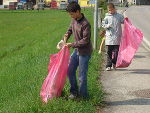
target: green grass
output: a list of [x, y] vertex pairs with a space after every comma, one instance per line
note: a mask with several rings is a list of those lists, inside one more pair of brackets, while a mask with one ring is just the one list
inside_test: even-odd
[[[66, 31], [70, 22], [70, 18], [65, 11], [55, 10], [47, 10], [38, 12], [36, 11], [14, 11], [0, 10], [0, 113], [96, 113], [96, 106], [101, 104], [104, 94], [101, 88], [101, 86], [98, 80], [100, 72], [99, 73], [100, 68], [101, 58], [97, 53], [97, 51], [94, 51], [89, 65], [88, 80], [88, 86], [90, 95], [90, 99], [86, 101], [84, 100], [76, 101], [68, 100], [67, 97], [69, 94], [69, 87], [68, 78], [63, 92], [63, 96], [59, 98], [49, 101], [49, 103], [45, 105], [42, 103], [39, 95], [42, 84], [44, 80], [47, 75], [47, 68], [49, 60], [49, 55], [52, 54], [57, 53], [56, 45]], [[82, 12], [86, 14], [85, 15], [91, 23], [93, 27], [93, 15], [91, 9], [87, 9]]]

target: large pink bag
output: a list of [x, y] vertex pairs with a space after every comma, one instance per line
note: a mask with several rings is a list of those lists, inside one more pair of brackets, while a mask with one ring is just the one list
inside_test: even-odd
[[124, 23], [124, 28], [122, 37], [119, 50], [118, 56], [117, 60], [116, 67], [122, 68], [124, 67], [128, 67], [130, 65], [133, 58], [136, 52], [142, 41], [143, 37], [143, 35], [141, 31], [132, 25], [128, 18], [125, 18]]
[[48, 68], [48, 75], [44, 81], [40, 94], [41, 97], [43, 102], [47, 103], [48, 99], [52, 99], [52, 98], [61, 96], [62, 88], [63, 90], [66, 79], [68, 67], [70, 55], [69, 48], [65, 46], [64, 45], [63, 49], [62, 49], [56, 54], [50, 55], [50, 62]]

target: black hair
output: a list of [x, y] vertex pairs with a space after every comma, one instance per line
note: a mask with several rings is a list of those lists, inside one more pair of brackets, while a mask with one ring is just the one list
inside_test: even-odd
[[80, 11], [81, 10], [80, 6], [77, 2], [73, 1], [69, 3], [66, 9], [67, 12], [77, 12], [78, 9]]
[[108, 3], [107, 6], [112, 6], [110, 7], [115, 8], [115, 5], [112, 3]]

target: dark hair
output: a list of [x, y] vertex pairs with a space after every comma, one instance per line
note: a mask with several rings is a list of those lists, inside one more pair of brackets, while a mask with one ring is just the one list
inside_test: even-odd
[[67, 12], [77, 12], [78, 9], [80, 11], [81, 10], [80, 6], [77, 2], [73, 1], [69, 3], [66, 9]]
[[115, 8], [114, 4], [112, 3], [108, 3], [107, 6], [112, 6], [110, 7]]

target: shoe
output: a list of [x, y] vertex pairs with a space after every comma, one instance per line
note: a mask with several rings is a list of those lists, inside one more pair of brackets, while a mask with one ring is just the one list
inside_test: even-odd
[[111, 67], [107, 67], [106, 70], [106, 71], [110, 71], [111, 69]]
[[112, 67], [115, 71], [116, 69], [116, 65], [114, 64], [113, 63]]
[[78, 96], [71, 94], [68, 98], [72, 100], [76, 98]]

